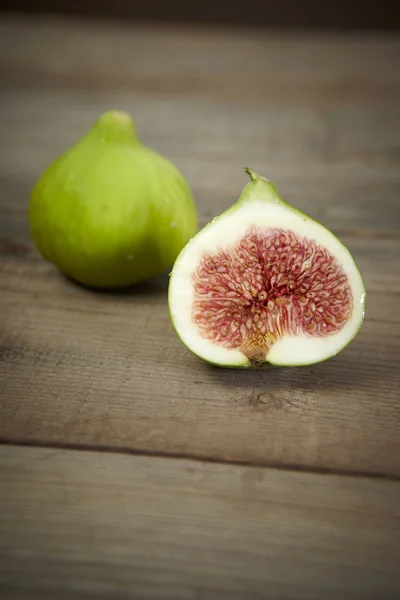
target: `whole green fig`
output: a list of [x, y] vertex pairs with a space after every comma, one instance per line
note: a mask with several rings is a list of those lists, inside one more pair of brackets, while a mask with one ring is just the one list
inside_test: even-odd
[[129, 285], [146, 280], [163, 272], [172, 265], [180, 251], [197, 230], [197, 215], [193, 197], [186, 181], [178, 169], [165, 158], [144, 145], [136, 138], [132, 118], [126, 112], [108, 111], [100, 117], [83, 137], [49, 166], [37, 182], [31, 194], [28, 212], [30, 231], [35, 244], [41, 255], [74, 280], [91, 287], [116, 287]]

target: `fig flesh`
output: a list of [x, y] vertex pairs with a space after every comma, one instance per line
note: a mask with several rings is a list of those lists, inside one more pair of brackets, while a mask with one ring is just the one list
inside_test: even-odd
[[141, 282], [162, 273], [171, 266], [182, 248], [197, 230], [197, 214], [192, 194], [186, 181], [178, 169], [164, 157], [142, 144], [136, 137], [132, 119], [126, 112], [109, 111], [101, 115], [85, 135], [47, 168], [36, 184], [31, 195], [28, 214], [31, 234], [38, 251], [49, 261], [74, 280], [91, 287], [119, 287]]
[[169, 305], [172, 322], [179, 337], [192, 352], [208, 362], [225, 367], [247, 367], [265, 365], [303, 365], [316, 363], [327, 359], [341, 351], [357, 333], [363, 321], [365, 309], [365, 287], [359, 271], [348, 249], [325, 227], [285, 202], [272, 182], [246, 168], [251, 181], [244, 189], [240, 198], [232, 207], [215, 219], [193, 237], [178, 256], [171, 274], [169, 286]]

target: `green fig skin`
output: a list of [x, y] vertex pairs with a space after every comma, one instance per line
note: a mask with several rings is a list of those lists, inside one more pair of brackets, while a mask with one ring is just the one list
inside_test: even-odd
[[180, 171], [165, 158], [141, 143], [136, 137], [132, 120], [127, 113], [110, 111], [101, 116], [83, 137], [49, 166], [33, 188], [28, 207], [28, 218], [31, 235], [39, 253], [69, 277], [88, 287], [122, 287], [145, 281], [162, 273], [171, 266], [181, 250], [197, 230], [198, 224], [196, 208], [190, 188]]

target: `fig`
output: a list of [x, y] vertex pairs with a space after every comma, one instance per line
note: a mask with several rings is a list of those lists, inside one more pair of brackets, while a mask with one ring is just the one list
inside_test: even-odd
[[362, 277], [349, 250], [331, 231], [283, 200], [274, 183], [245, 167], [251, 181], [245, 186], [238, 201], [198, 232], [181, 251], [170, 274], [168, 297], [171, 320], [177, 334], [190, 351], [207, 362], [224, 367], [297, 366], [313, 364], [326, 360], [340, 352], [355, 336], [364, 320], [366, 293]]
[[81, 139], [68, 149], [46, 169], [33, 188], [29, 202], [28, 217], [31, 235], [36, 247], [43, 257], [55, 265], [67, 276], [89, 287], [114, 287], [127, 286], [149, 279], [170, 269], [179, 252], [197, 230], [197, 212], [191, 191], [181, 172], [168, 160], [140, 142], [136, 136], [132, 118], [125, 112], [111, 110], [101, 115]]

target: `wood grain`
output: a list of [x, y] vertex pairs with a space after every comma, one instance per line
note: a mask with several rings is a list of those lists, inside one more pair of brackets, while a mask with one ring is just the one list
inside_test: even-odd
[[57, 274], [53, 268], [36, 259], [31, 261], [14, 257], [13, 261], [1, 261], [7, 281], [1, 285], [4, 323], [2, 334], [0, 392], [0, 434], [2, 439], [21, 442], [94, 446], [194, 456], [212, 460], [226, 460], [390, 475], [400, 476], [399, 403], [399, 374], [400, 370], [398, 294], [384, 294], [385, 314], [380, 313], [379, 295], [371, 292], [370, 315], [357, 339], [339, 357], [311, 368], [281, 369], [258, 372], [227, 371], [208, 366], [188, 352], [172, 331], [166, 301], [167, 277], [125, 294], [99, 294], [77, 287]]
[[[400, 273], [399, 146], [398, 137], [400, 86], [398, 63], [400, 44], [395, 36], [348, 36], [256, 33], [182, 28], [107, 26], [93, 22], [17, 19], [4, 17], [0, 25], [1, 88], [0, 159], [0, 440], [11, 442], [102, 448], [293, 468], [368, 474], [397, 478], [400, 474], [400, 321], [399, 317]], [[33, 183], [48, 163], [80, 136], [103, 110], [111, 107], [124, 108], [133, 114], [140, 138], [178, 164], [193, 188], [202, 225], [235, 201], [246, 182], [241, 166], [247, 164], [272, 178], [287, 199], [334, 230], [352, 250], [367, 285], [367, 317], [359, 336], [338, 357], [315, 367], [249, 373], [211, 368], [190, 354], [178, 340], [170, 324], [166, 302], [168, 276], [123, 293], [94, 293], [74, 285], [41, 259], [32, 247], [26, 221], [26, 206]]]
[[345, 477], [280, 472], [266, 469], [204, 464], [193, 461], [135, 457], [85, 452], [9, 447], [0, 447], [0, 477], [3, 483], [0, 493], [0, 587], [3, 599], [48, 598], [79, 599], [98, 598], [223, 599], [305, 599], [395, 600], [400, 594], [398, 559], [400, 551], [400, 483]]

